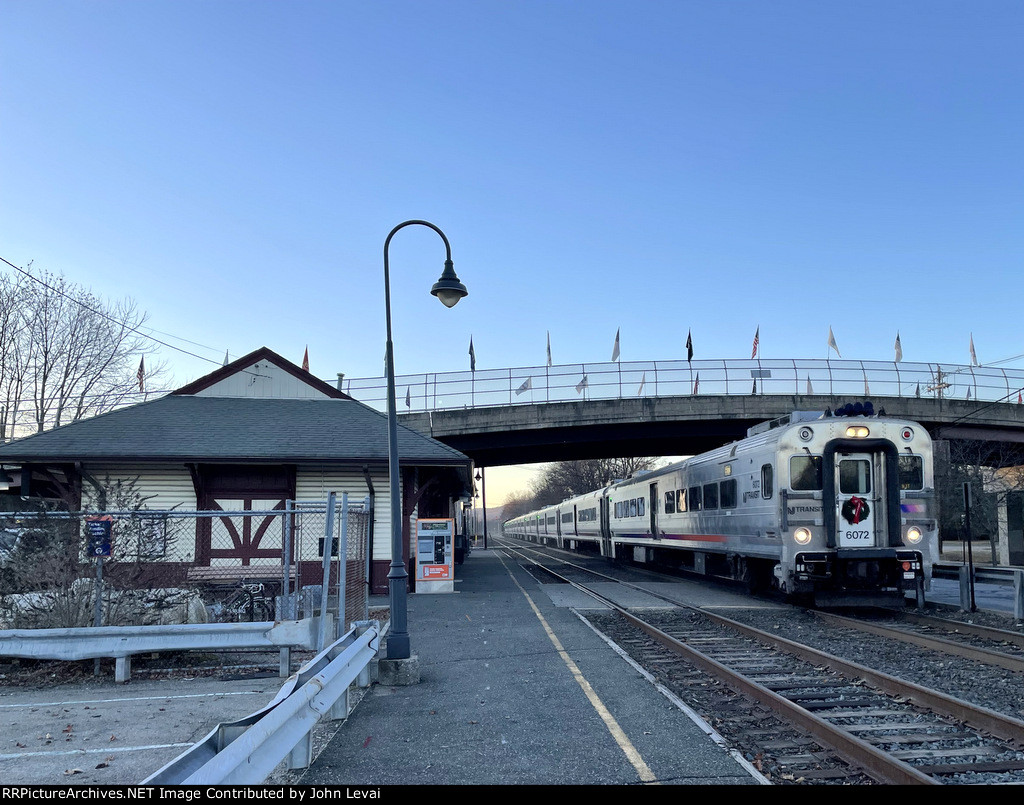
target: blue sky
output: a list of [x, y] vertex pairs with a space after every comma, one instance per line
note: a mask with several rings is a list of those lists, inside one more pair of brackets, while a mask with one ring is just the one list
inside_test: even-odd
[[971, 334], [980, 362], [1024, 367], [1020, 320], [1024, 285], [1024, 3], [1014, 2], [725, 0], [348, 2], [224, 0], [34, 0], [0, 5], [0, 258], [64, 274], [107, 298], [131, 297], [149, 314], [156, 336], [200, 357], [164, 348], [176, 386], [264, 344], [298, 363], [308, 345], [312, 372], [323, 378], [379, 376], [383, 360], [383, 242], [391, 228], [408, 219], [427, 219], [445, 231], [469, 298], [447, 311], [427, 294], [442, 268], [443, 244], [425, 227], [397, 233], [390, 249], [397, 372], [465, 371], [471, 335], [479, 368], [543, 365], [548, 331], [555, 363], [607, 362], [619, 328], [622, 361], [683, 359], [689, 330], [699, 358], [747, 358], [758, 326], [763, 358], [826, 358], [829, 326], [845, 358], [891, 361], [898, 329], [905, 360], [968, 363]]

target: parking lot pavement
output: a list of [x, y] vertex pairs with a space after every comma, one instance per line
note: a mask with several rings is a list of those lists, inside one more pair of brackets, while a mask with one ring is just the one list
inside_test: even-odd
[[91, 681], [41, 686], [0, 688], [0, 779], [6, 785], [115, 785], [139, 783], [210, 732], [216, 725], [249, 715], [273, 699], [285, 681], [274, 675], [248, 678], [206, 677], [136, 680], [118, 686], [110, 676]]

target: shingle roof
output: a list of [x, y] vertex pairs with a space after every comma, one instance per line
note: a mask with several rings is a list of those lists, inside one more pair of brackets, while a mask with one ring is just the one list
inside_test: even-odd
[[[119, 460], [146, 461], [282, 462], [323, 461], [346, 463], [387, 462], [387, 416], [352, 399], [274, 399], [188, 396], [172, 394], [161, 398], [80, 421], [0, 446], [0, 460], [28, 462]], [[400, 424], [398, 440], [401, 463], [427, 465], [469, 465], [466, 455]]]

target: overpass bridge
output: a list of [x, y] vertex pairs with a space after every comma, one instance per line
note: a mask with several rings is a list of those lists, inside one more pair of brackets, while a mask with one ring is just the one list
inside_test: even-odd
[[[752, 360], [625, 362], [547, 366], [398, 376], [396, 386], [399, 421], [465, 453], [482, 467], [534, 462], [634, 455], [691, 455], [743, 437], [749, 426], [799, 410], [821, 411], [859, 400], [871, 400], [876, 410], [918, 421], [937, 439], [968, 440], [991, 444], [989, 460], [998, 464], [1007, 444], [1024, 449], [1024, 371], [985, 366], [843, 360]], [[366, 404], [383, 409], [387, 404], [384, 378], [348, 379], [345, 391]]]

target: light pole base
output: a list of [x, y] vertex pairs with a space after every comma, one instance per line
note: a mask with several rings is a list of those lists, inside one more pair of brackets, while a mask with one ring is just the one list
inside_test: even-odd
[[378, 684], [393, 686], [405, 686], [418, 684], [420, 680], [419, 659], [415, 655], [404, 659], [379, 659], [378, 664]]

